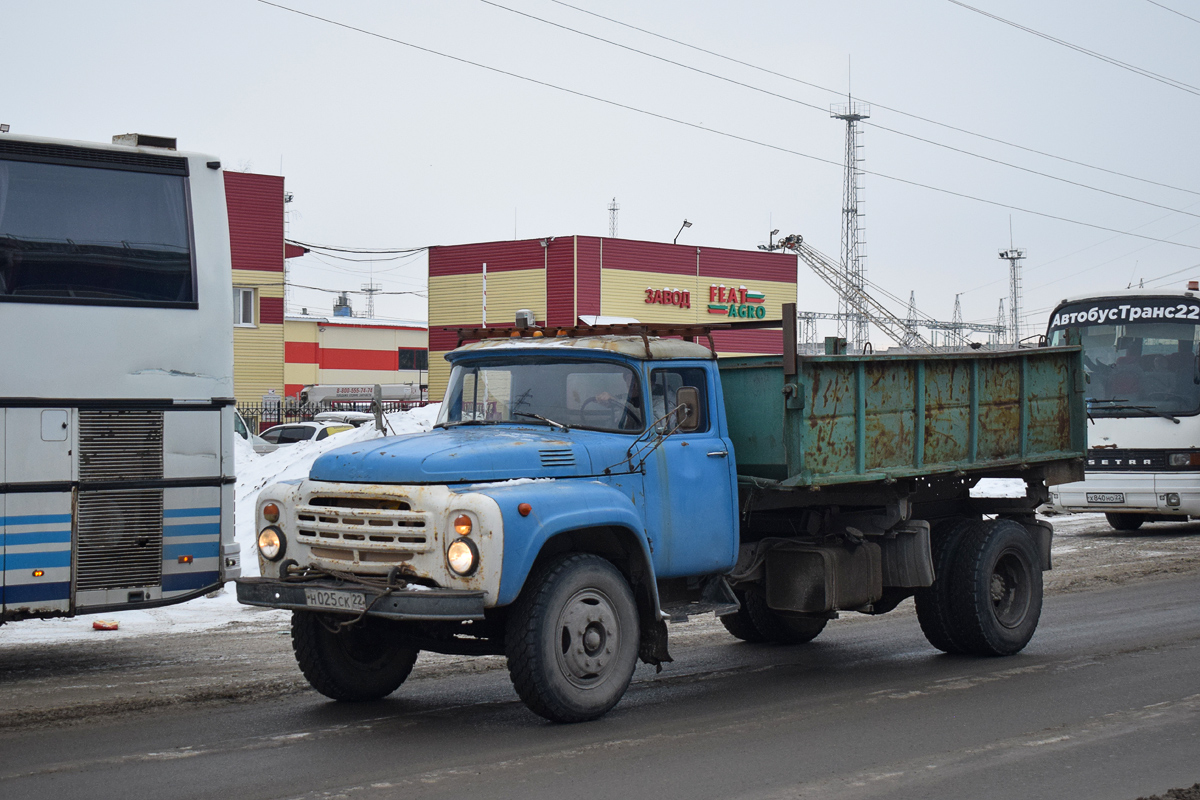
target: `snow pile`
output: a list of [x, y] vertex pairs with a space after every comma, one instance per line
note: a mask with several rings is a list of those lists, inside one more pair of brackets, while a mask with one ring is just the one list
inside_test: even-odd
[[[159, 635], [202, 631], [230, 623], [280, 625], [289, 617], [288, 612], [244, 606], [238, 603], [233, 585], [229, 585], [211, 596], [161, 608], [115, 612], [66, 619], [28, 620], [5, 624], [0, 631], [0, 644], [49, 643], [102, 637], [106, 640], [145, 635]], [[320, 455], [343, 446], [376, 438], [380, 435], [372, 422], [352, 430], [336, 434], [320, 442], [303, 442], [284, 446], [271, 453], [258, 455], [242, 437], [234, 437], [236, 477], [235, 496], [236, 539], [241, 549], [242, 576], [251, 577], [259, 575], [255, 544], [254, 513], [258, 495], [262, 488], [279, 480], [303, 478]], [[435, 404], [405, 412], [397, 412], [385, 415], [389, 434], [404, 434], [430, 430], [441, 406]], [[96, 619], [113, 620], [119, 623], [118, 631], [93, 631], [92, 624]]]

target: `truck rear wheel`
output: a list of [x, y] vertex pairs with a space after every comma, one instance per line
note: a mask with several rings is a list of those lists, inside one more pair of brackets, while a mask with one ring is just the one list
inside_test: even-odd
[[1105, 513], [1106, 520], [1113, 529], [1121, 531], [1134, 531], [1139, 529], [1145, 521], [1145, 515], [1134, 513]]
[[505, 640], [510, 676], [517, 693], [532, 711], [553, 722], [579, 722], [599, 718], [616, 705], [625, 693], [636, 665], [639, 643], [639, 620], [633, 593], [621, 573], [608, 561], [592, 554], [571, 554], [551, 561], [532, 576], [509, 613]]
[[1011, 655], [1023, 649], [1033, 636], [1039, 620], [1043, 596], [1043, 586], [1040, 553], [1031, 535], [1023, 526], [1013, 520], [997, 519], [974, 528], [961, 541], [951, 573], [950, 591], [954, 623], [954, 639], [968, 654], [992, 656]]
[[744, 594], [743, 607], [750, 621], [764, 639], [781, 644], [789, 645], [806, 643], [817, 637], [824, 630], [828, 619], [817, 617], [796, 617], [786, 616], [770, 608], [762, 594], [754, 591], [749, 591]]
[[404, 646], [393, 625], [386, 621], [369, 618], [355, 625], [335, 632], [331, 629], [340, 621], [337, 617], [302, 611], [293, 611], [291, 629], [294, 653], [301, 670], [312, 687], [325, 696], [338, 701], [362, 701], [379, 699], [394, 692], [410, 674], [419, 652], [416, 648]]
[[740, 590], [734, 590], [740, 605], [739, 610], [735, 613], [724, 615], [719, 617], [722, 624], [731, 635], [743, 641], [754, 643], [765, 642], [768, 638], [755, 625], [748, 612], [746, 593]]
[[965, 652], [963, 645], [956, 639], [952, 614], [951, 577], [952, 567], [961, 542], [969, 531], [984, 524], [976, 520], [955, 518], [938, 522], [933, 531], [931, 546], [935, 580], [931, 586], [918, 589], [915, 593], [916, 612], [923, 633], [931, 645], [949, 654], [960, 654]]

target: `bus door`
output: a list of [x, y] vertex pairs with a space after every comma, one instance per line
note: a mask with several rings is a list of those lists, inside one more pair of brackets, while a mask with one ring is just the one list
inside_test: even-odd
[[71, 608], [72, 562], [72, 429], [70, 409], [8, 408], [3, 410], [3, 447], [5, 467], [0, 482], [8, 483], [8, 491], [0, 500], [0, 516], [3, 520], [3, 608], [5, 616], [22, 617], [48, 612], [69, 612]]

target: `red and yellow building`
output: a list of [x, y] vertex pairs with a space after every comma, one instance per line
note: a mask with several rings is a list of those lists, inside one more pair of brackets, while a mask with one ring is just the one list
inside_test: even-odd
[[[782, 302], [796, 302], [798, 260], [794, 254], [701, 247], [586, 236], [563, 237], [432, 247], [429, 253], [429, 397], [440, 398], [449, 377], [449, 366], [443, 356], [457, 344], [457, 328], [485, 325], [512, 326], [516, 310], [528, 308], [542, 326], [570, 326], [599, 317], [633, 318], [641, 322], [688, 324], [755, 319], [780, 319]], [[779, 353], [783, 347], [780, 330], [718, 331], [714, 338], [720, 352], [726, 354]]]
[[289, 397], [296, 397], [305, 385], [320, 384], [370, 386], [376, 384], [410, 383], [423, 386], [427, 379], [427, 330], [423, 323], [346, 317], [289, 316], [284, 320], [284, 393]]

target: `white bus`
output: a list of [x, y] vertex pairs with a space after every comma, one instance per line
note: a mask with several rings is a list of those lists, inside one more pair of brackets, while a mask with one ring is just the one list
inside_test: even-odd
[[133, 135], [118, 138], [130, 144], [105, 145], [0, 134], [0, 597], [0, 622], [165, 605], [212, 591], [241, 572], [233, 525], [233, 421], [231, 260], [223, 176], [217, 159], [174, 151], [174, 140]]
[[1200, 516], [1200, 330], [1200, 299], [1195, 291], [1125, 290], [1064, 300], [1051, 315], [1048, 331], [1051, 345], [1063, 344], [1073, 332], [1083, 345], [1088, 415], [1088, 446], [1085, 481], [1057, 486], [1051, 493], [1051, 507], [1060, 512], [1104, 512], [1113, 529], [1135, 530], [1147, 521], [1185, 520]]

